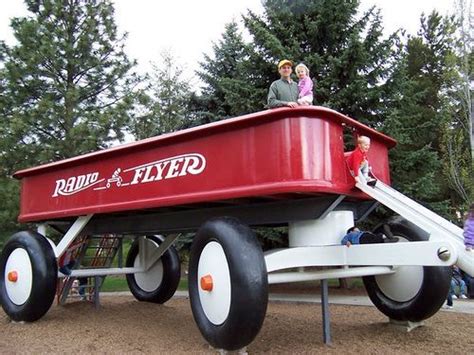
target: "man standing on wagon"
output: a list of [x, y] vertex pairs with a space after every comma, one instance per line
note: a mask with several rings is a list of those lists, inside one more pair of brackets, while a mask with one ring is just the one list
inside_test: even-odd
[[293, 63], [289, 60], [285, 59], [278, 62], [278, 71], [281, 77], [280, 79], [273, 82], [270, 87], [267, 99], [268, 108], [285, 107], [298, 107], [297, 99], [298, 101], [298, 87], [297, 83], [292, 80], [291, 77]]

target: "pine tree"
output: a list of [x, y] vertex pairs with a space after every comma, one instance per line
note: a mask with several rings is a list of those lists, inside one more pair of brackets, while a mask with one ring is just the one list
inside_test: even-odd
[[2, 167], [9, 166], [8, 173], [23, 166], [69, 157], [108, 146], [112, 142], [123, 137], [123, 129], [128, 121], [128, 114], [133, 98], [132, 86], [138, 79], [128, 74], [135, 63], [129, 61], [123, 50], [125, 36], [118, 36], [113, 16], [115, 12], [110, 1], [52, 0], [39, 1], [27, 0], [27, 6], [32, 15], [24, 18], [15, 18], [10, 22], [19, 45], [3, 49], [5, 93], [9, 102], [3, 102], [6, 114], [2, 136], [8, 152], [2, 158]]
[[204, 85], [200, 104], [200, 108], [209, 112], [204, 116], [205, 122], [210, 122], [221, 119], [240, 115], [254, 111], [256, 106], [260, 106], [259, 109], [263, 109], [263, 103], [261, 99], [262, 92], [259, 92], [254, 80], [248, 76], [249, 53], [250, 51], [249, 45], [245, 44], [236, 22], [231, 22], [225, 26], [225, 30], [220, 41], [213, 45], [213, 55], [204, 54], [204, 60], [200, 63], [201, 69], [197, 73], [198, 77], [203, 81]]
[[134, 64], [124, 53], [124, 41], [126, 36], [119, 36], [114, 21], [114, 10], [111, 1], [59, 0], [27, 0], [26, 4], [31, 13], [28, 17], [12, 19], [11, 24], [18, 44], [10, 47], [0, 42], [0, 88], [2, 93], [0, 99], [0, 199], [5, 202], [0, 208], [0, 230], [15, 229], [19, 195], [18, 182], [10, 178], [13, 172], [22, 168], [73, 156], [105, 147], [122, 138], [135, 95], [132, 90], [138, 78], [129, 74]]
[[421, 28], [417, 36], [409, 38], [395, 75], [390, 79], [398, 85], [398, 99], [393, 102], [392, 112], [385, 123], [385, 131], [398, 140], [398, 145], [391, 153], [391, 167], [394, 185], [403, 192], [414, 198], [427, 203], [440, 213], [449, 216], [449, 200], [452, 196], [448, 188], [443, 150], [445, 146], [443, 139], [447, 128], [450, 124], [449, 111], [449, 99], [446, 95], [456, 83], [453, 81], [456, 71], [453, 60], [454, 44], [453, 40], [454, 24], [452, 19], [442, 17], [434, 11], [428, 17], [421, 15]]
[[245, 24], [253, 38], [252, 46], [255, 50], [253, 57], [255, 71], [253, 72], [267, 88], [270, 82], [278, 78], [276, 63], [283, 58], [291, 59], [296, 62], [304, 62], [309, 68], [315, 84], [315, 104], [327, 106], [374, 126], [378, 125], [383, 119], [384, 99], [386, 87], [382, 83], [389, 77], [395, 58], [394, 47], [396, 36], [383, 40], [380, 12], [374, 8], [358, 17], [359, 1], [315, 0], [311, 1], [295, 0], [267, 0], [264, 4], [265, 12], [262, 18], [250, 12], [244, 18]]
[[265, 12], [261, 17], [249, 11], [243, 18], [244, 24], [251, 36], [251, 43], [244, 43], [235, 22], [228, 25], [221, 41], [213, 47], [214, 56], [206, 56], [199, 74], [205, 83], [204, 93], [207, 98], [207, 109], [217, 119], [261, 110], [265, 107], [269, 84], [279, 77], [276, 66], [279, 60], [286, 58], [298, 62], [303, 62], [309, 67], [315, 83], [315, 103], [332, 108], [374, 126], [379, 126], [385, 116], [385, 100], [389, 87], [382, 84], [391, 74], [391, 69], [397, 60], [395, 43], [398, 37], [394, 35], [387, 39], [382, 39], [382, 25], [379, 11], [373, 8], [358, 18], [359, 1], [315, 0], [268, 0], [263, 3]]
[[137, 139], [141, 139], [179, 130], [191, 126], [193, 117], [189, 112], [189, 108], [191, 97], [191, 90], [189, 80], [183, 77], [184, 69], [170, 51], [163, 51], [161, 54], [161, 60], [157, 63], [153, 63], [151, 77], [147, 89], [141, 94], [141, 113], [137, 115], [133, 121], [131, 127], [131, 132]]
[[452, 204], [459, 210], [466, 210], [474, 199], [474, 189], [473, 132], [472, 123], [473, 119], [472, 106], [472, 97], [470, 82], [473, 78], [473, 63], [474, 53], [472, 49], [472, 18], [466, 15], [470, 14], [471, 4], [463, 0], [457, 0], [457, 7], [456, 25], [457, 31], [455, 39], [459, 39], [446, 58], [452, 70], [446, 72], [444, 79], [452, 84], [444, 92], [443, 98], [446, 103], [443, 110], [447, 117], [446, 123], [443, 128], [442, 145], [443, 170], [450, 187], [455, 192], [452, 196]]

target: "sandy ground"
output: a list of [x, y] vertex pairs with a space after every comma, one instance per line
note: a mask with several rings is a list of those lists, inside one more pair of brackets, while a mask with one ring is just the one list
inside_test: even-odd
[[[91, 302], [71, 302], [62, 307], [54, 305], [44, 318], [34, 323], [12, 323], [4, 313], [0, 310], [0, 353], [128, 353], [216, 353], [204, 340], [194, 322], [188, 298], [174, 298], [164, 305], [137, 302], [132, 296], [103, 296], [101, 309], [96, 311]], [[330, 305], [331, 316], [332, 346], [324, 345], [322, 338], [322, 323], [320, 305], [312, 304], [270, 302], [266, 318], [258, 337], [246, 348], [250, 354], [273, 353], [398, 354], [445, 354], [474, 354], [474, 316], [467, 314], [440, 312], [426, 321], [426, 325], [407, 334], [388, 324], [387, 319], [373, 307]]]

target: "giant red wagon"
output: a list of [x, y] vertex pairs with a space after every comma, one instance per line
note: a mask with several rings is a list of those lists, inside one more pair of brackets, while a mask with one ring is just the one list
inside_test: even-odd
[[284, 109], [262, 112], [162, 136], [18, 172], [14, 176], [22, 180], [22, 192], [20, 221], [25, 222], [71, 217], [92, 213], [97, 214], [150, 209], [196, 203], [218, 203], [222, 201], [241, 203], [236, 199], [289, 199], [328, 194], [346, 195], [361, 198], [362, 194], [356, 188], [345, 164], [343, 133], [344, 125], [373, 138], [370, 159], [376, 175], [389, 184], [388, 149], [395, 145], [394, 140], [330, 109], [312, 107], [292, 110]]
[[[189, 292], [194, 317], [204, 337], [215, 347], [233, 350], [248, 345], [259, 332], [266, 312], [268, 283], [325, 280], [329, 278], [362, 276], [370, 297], [376, 306], [389, 317], [401, 321], [420, 321], [429, 317], [441, 307], [449, 287], [450, 274], [448, 266], [456, 262], [473, 275], [470, 256], [462, 252], [460, 229], [392, 189], [390, 183], [388, 151], [396, 145], [394, 140], [339, 113], [321, 106], [265, 111], [153, 138], [17, 172], [14, 177], [21, 179], [21, 204], [20, 221], [40, 223], [40, 232], [19, 232], [10, 239], [2, 252], [0, 294], [4, 310], [15, 320], [35, 321], [47, 312], [54, 298], [57, 276], [57, 260], [86, 236], [111, 233], [135, 239], [124, 267], [75, 269], [68, 278], [126, 273], [131, 291], [138, 300], [163, 303], [174, 294], [179, 280], [179, 257], [172, 245], [178, 234], [160, 235], [178, 231], [198, 230], [191, 249], [189, 272]], [[387, 221], [376, 230], [404, 242], [421, 242], [342, 246], [340, 241], [347, 228], [364, 219], [380, 202], [406, 218]], [[363, 180], [355, 186], [346, 164], [344, 147], [353, 143], [351, 136], [364, 135], [372, 138], [369, 158], [374, 174], [379, 178], [375, 187], [368, 187]], [[249, 226], [270, 226], [288, 225], [288, 248], [263, 252]], [[45, 237], [46, 225], [63, 234], [61, 241], [56, 245]]]

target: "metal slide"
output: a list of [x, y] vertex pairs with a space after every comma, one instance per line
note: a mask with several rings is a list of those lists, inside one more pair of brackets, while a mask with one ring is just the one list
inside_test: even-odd
[[470, 275], [474, 277], [474, 252], [469, 252], [465, 250], [463, 234], [463, 229], [460, 228], [433, 212], [394, 189], [378, 180], [374, 187], [367, 185], [365, 181], [360, 182], [355, 184], [358, 188], [370, 196], [430, 234], [430, 240], [449, 240], [456, 249], [458, 253], [458, 259], [456, 263], [459, 267]]

